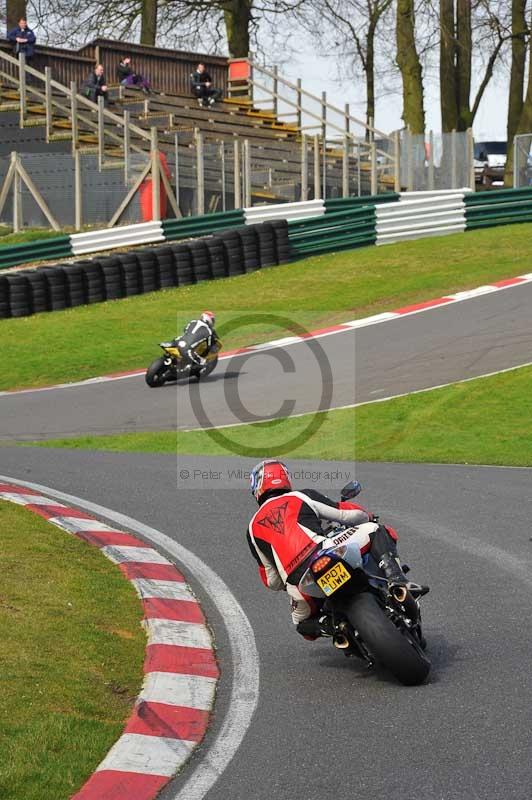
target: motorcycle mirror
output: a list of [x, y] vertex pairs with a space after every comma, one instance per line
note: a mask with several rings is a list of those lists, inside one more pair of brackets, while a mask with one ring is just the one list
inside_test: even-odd
[[344, 486], [341, 492], [341, 500], [344, 501], [351, 499], [355, 497], [361, 492], [362, 488], [361, 483], [357, 480], [352, 480]]

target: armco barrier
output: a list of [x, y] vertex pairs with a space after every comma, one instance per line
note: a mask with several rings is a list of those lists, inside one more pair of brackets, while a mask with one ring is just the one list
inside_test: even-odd
[[324, 216], [304, 221], [289, 222], [289, 239], [294, 255], [301, 256], [329, 252], [342, 249], [359, 247], [375, 243], [376, 237], [376, 215], [374, 206], [370, 205], [326, 213]]
[[157, 242], [165, 239], [161, 223], [157, 221], [106, 229], [71, 235], [70, 239], [73, 254], [78, 255], [112, 249], [118, 247]]
[[464, 193], [460, 192], [444, 192], [438, 195], [431, 193], [417, 193], [416, 199], [411, 199], [412, 195], [406, 197], [402, 194], [398, 203], [385, 204], [376, 207], [376, 243], [379, 245], [414, 239], [459, 232], [465, 230], [465, 216]]
[[245, 220], [246, 224], [252, 224], [280, 219], [284, 219], [289, 222], [309, 218], [313, 218], [321, 216], [325, 213], [325, 202], [321, 199], [306, 201], [292, 203], [286, 203], [252, 207], [244, 209]]
[[6, 268], [23, 264], [33, 261], [53, 259], [66, 258], [72, 255], [70, 236], [64, 235], [47, 239], [34, 241], [21, 244], [12, 245], [4, 247], [0, 247], [0, 270]]
[[532, 187], [503, 190], [477, 193], [465, 197], [466, 215], [466, 229], [469, 230], [508, 224], [524, 222], [532, 222]]
[[265, 224], [245, 226], [185, 243], [168, 245], [80, 261], [73, 264], [40, 267], [32, 271], [14, 271], [0, 277], [0, 318], [26, 316], [39, 312], [56, 310], [154, 291], [164, 287], [185, 285], [213, 278], [220, 278], [251, 271], [290, 260], [290, 247], [287, 222], [282, 220]]
[[237, 209], [225, 212], [218, 212], [205, 215], [163, 220], [162, 225], [165, 240], [175, 240], [191, 238], [203, 236], [233, 228], [239, 225], [243, 225], [245, 221], [245, 213], [243, 209]]

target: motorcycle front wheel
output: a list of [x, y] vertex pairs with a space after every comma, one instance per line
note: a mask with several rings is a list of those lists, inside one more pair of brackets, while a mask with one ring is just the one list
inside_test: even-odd
[[165, 363], [162, 357], [155, 360], [149, 367], [145, 375], [145, 380], [148, 386], [153, 388], [158, 387], [164, 384], [165, 380], [164, 376], [167, 370]]
[[415, 638], [406, 630], [399, 629], [386, 614], [373, 594], [365, 592], [352, 599], [346, 610], [346, 615], [352, 627], [357, 631], [370, 653], [380, 665], [386, 668], [404, 685], [419, 685], [425, 680], [429, 673], [431, 665]]

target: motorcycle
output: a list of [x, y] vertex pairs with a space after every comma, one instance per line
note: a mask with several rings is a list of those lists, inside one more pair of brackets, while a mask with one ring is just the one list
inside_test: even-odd
[[170, 342], [161, 342], [160, 346], [164, 352], [164, 356], [154, 360], [147, 370], [145, 380], [149, 387], [158, 387], [169, 381], [173, 381], [183, 378], [195, 378], [199, 380], [210, 374], [216, 366], [218, 361], [218, 351], [211, 351], [206, 356], [206, 364], [202, 366], [192, 364], [181, 351], [178, 340]]
[[[304, 571], [297, 586], [302, 593], [324, 601], [322, 608], [324, 616], [320, 620], [324, 635], [332, 637], [333, 645], [347, 655], [361, 658], [370, 668], [377, 664], [386, 668], [404, 685], [417, 685], [422, 683], [429, 674], [431, 664], [425, 653], [426, 643], [422, 632], [419, 598], [429, 590], [411, 582], [406, 586], [390, 585], [375, 559], [368, 553], [363, 556], [355, 537], [362, 527], [335, 526], [327, 535], [335, 544], [317, 550], [304, 565]], [[343, 488], [341, 495], [343, 501], [351, 499], [361, 492], [359, 481], [352, 481]], [[376, 529], [376, 523], [365, 523], [364, 527], [371, 525]], [[405, 565], [402, 571], [407, 572], [409, 568]]]

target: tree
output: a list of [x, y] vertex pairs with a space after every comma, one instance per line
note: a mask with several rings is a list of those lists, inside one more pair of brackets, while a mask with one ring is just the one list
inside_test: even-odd
[[6, 15], [6, 26], [8, 31], [17, 26], [18, 22], [21, 18], [26, 16], [26, 0], [7, 0]]
[[341, 68], [343, 86], [347, 83], [346, 64], [354, 79], [357, 73], [363, 75], [365, 83], [366, 105], [366, 125], [372, 127], [375, 120], [376, 88], [376, 77], [380, 72], [378, 41], [379, 32], [385, 18], [392, 5], [392, 0], [314, 0], [303, 5], [297, 20], [312, 36], [320, 48], [326, 53], [337, 52]]
[[[496, 64], [504, 44], [509, 38], [508, 27], [505, 19], [501, 17], [500, 12], [505, 10], [504, 5], [499, 3], [490, 4], [490, 0], [478, 0], [474, 6], [471, 0], [440, 0], [439, 7], [440, 51], [440, 99], [442, 126], [444, 132], [455, 130], [464, 131], [472, 125], [486, 89], [493, 76]], [[478, 56], [476, 60], [477, 66], [483, 65], [483, 74], [471, 105], [471, 82], [473, 53], [475, 49]]]
[[221, 4], [221, 8], [223, 12], [229, 53], [233, 57], [247, 57], [250, 50], [250, 35], [252, 20], [252, 0], [224, 0]]
[[526, 37], [527, 33], [526, 12], [527, 0], [512, 0], [511, 60], [507, 128], [507, 140], [509, 144], [512, 142], [522, 113], [526, 62]]
[[[532, 146], [532, 44], [529, 40], [528, 86], [526, 96], [523, 102], [524, 74], [524, 68], [526, 61], [526, 34], [532, 34], [532, 14], [530, 29], [526, 25], [526, 0], [522, 13], [516, 2], [512, 4], [512, 11], [516, 10], [515, 38], [522, 42], [522, 48], [517, 48], [516, 60], [514, 63], [514, 38], [512, 38], [512, 68], [509, 98], [513, 111], [512, 124], [517, 116], [517, 109], [521, 109], [517, 123], [512, 131], [510, 124], [510, 105], [509, 103], [508, 134], [507, 142], [508, 147], [505, 171], [505, 184], [511, 187], [513, 183], [514, 159], [513, 139], [515, 135], [531, 134], [527, 139], [526, 135], [521, 141], [521, 148], [528, 154]], [[514, 34], [514, 18], [512, 14], [512, 33]], [[512, 89], [516, 95], [512, 97]], [[521, 81], [521, 66], [523, 70]], [[525, 29], [521, 28], [524, 22]]]
[[414, 0], [397, 0], [396, 40], [397, 46], [397, 63], [400, 70], [402, 79], [403, 111], [402, 115], [405, 126], [409, 128], [413, 134], [423, 134], [425, 129], [425, 119], [422, 68], [416, 45]]
[[142, 0], [141, 11], [141, 24], [140, 43], [142, 44], [154, 46], [156, 42], [157, 28], [157, 15], [158, 9], [157, 0]]

